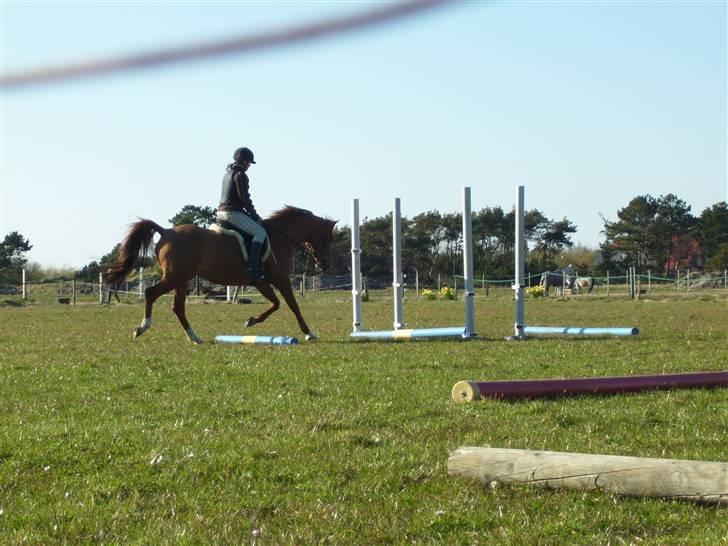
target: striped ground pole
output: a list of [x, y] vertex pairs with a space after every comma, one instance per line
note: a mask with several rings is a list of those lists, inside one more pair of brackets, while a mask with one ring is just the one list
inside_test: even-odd
[[451, 337], [460, 339], [469, 337], [467, 328], [463, 327], [452, 327], [450, 328], [409, 329], [405, 329], [386, 331], [367, 331], [354, 332], [350, 334], [350, 338], [354, 340], [386, 340], [409, 339], [430, 339]]
[[299, 340], [295, 337], [283, 336], [254, 336], [250, 335], [246, 336], [224, 335], [220, 335], [215, 338], [216, 343], [239, 344], [256, 344], [279, 345], [295, 345], [299, 344]]

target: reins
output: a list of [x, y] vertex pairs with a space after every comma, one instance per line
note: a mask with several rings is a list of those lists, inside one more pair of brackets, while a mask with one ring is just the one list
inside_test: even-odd
[[276, 233], [281, 236], [294, 245], [294, 247], [298, 247], [313, 258], [316, 259], [316, 255], [314, 251], [310, 249], [310, 244], [303, 242], [296, 241], [294, 240], [284, 232], [270, 225], [266, 225], [266, 229], [270, 230]]

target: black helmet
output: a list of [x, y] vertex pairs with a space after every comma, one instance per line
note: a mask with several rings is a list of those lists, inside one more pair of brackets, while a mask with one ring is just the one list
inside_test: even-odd
[[235, 150], [233, 158], [235, 162], [241, 162], [246, 161], [255, 164], [254, 155], [250, 149], [246, 147], [242, 147]]

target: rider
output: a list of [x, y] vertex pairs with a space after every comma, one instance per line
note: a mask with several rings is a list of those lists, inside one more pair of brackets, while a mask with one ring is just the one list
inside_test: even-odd
[[221, 198], [217, 213], [217, 219], [231, 224], [240, 230], [252, 235], [252, 242], [248, 258], [248, 272], [253, 284], [262, 280], [264, 276], [261, 263], [261, 249], [266, 236], [263, 226], [263, 220], [257, 212], [251, 200], [249, 190], [249, 179], [246, 173], [251, 164], [256, 164], [253, 153], [247, 146], [235, 150], [233, 156], [234, 162], [228, 165], [223, 180]]

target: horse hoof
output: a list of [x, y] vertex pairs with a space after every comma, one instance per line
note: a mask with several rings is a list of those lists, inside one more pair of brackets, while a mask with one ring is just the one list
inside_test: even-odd
[[314, 341], [318, 340], [318, 338], [315, 334], [311, 332], [312, 333], [306, 334], [304, 339], [307, 341]]
[[257, 324], [257, 322], [255, 318], [253, 316], [246, 321], [245, 326], [247, 328]]
[[145, 332], [140, 327], [136, 327], [133, 333], [133, 337], [134, 339], [142, 335]]

